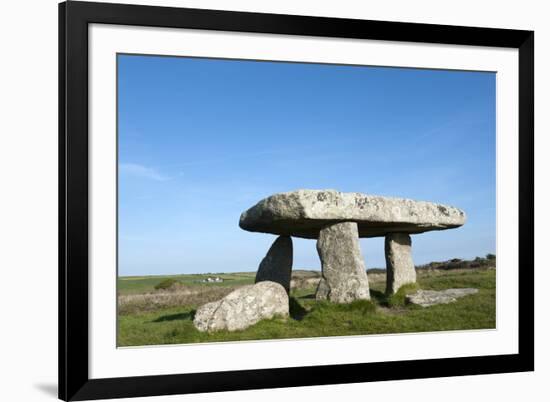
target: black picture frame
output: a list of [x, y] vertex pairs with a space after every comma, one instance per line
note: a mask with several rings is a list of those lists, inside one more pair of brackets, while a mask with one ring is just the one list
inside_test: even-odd
[[[70, 1], [59, 5], [59, 371], [59, 398], [65, 400], [82, 400], [299, 386], [526, 371], [534, 371], [534, 31], [376, 21], [192, 9]], [[319, 366], [99, 379], [89, 379], [88, 322], [88, 69], [88, 26], [92, 23], [230, 31], [398, 41], [514, 48], [519, 50], [519, 96], [518, 100], [519, 122], [519, 261], [519, 342], [517, 354]]]

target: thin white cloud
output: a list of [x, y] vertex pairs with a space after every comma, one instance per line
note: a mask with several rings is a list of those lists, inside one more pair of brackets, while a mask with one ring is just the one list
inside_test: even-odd
[[136, 177], [148, 179], [158, 181], [166, 181], [170, 179], [170, 178], [158, 172], [156, 169], [139, 164], [133, 163], [120, 163], [119, 168], [119, 173], [127, 174]]

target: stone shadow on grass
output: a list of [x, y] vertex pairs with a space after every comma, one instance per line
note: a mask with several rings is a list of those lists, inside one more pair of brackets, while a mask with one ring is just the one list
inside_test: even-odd
[[300, 321], [308, 314], [308, 312], [299, 302], [295, 297], [290, 297], [289, 300], [289, 314], [291, 318], [295, 320]]
[[311, 294], [304, 295], [302, 296], [298, 296], [297, 299], [315, 299], [316, 297], [315, 293], [311, 293]]
[[382, 305], [387, 305], [387, 297], [385, 293], [381, 291], [377, 290], [375, 290], [371, 288], [370, 291], [371, 300], [376, 302], [377, 304]]
[[193, 320], [196, 312], [196, 310], [192, 310], [192, 311], [182, 313], [165, 315], [157, 318], [151, 322], [157, 323], [162, 322], [172, 321], [179, 320]]

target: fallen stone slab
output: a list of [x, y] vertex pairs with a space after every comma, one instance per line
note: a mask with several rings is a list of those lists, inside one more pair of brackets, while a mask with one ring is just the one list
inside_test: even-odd
[[260, 264], [255, 278], [255, 282], [270, 281], [278, 283], [282, 285], [288, 293], [290, 290], [291, 275], [293, 259], [293, 249], [291, 237], [286, 236], [279, 236], [272, 245], [264, 258]]
[[251, 285], [244, 286], [234, 291], [220, 300], [206, 304], [198, 308], [195, 315], [193, 323], [198, 330], [202, 332], [210, 332], [222, 330], [234, 331], [245, 329], [264, 319], [268, 319], [278, 316], [284, 317], [289, 315], [289, 299], [286, 291], [283, 286], [277, 283], [269, 281], [264, 281]]
[[260, 201], [254, 206], [241, 214], [239, 225], [244, 230], [313, 239], [317, 239], [322, 228], [340, 222], [348, 221], [357, 223], [359, 237], [375, 237], [395, 233], [404, 233], [411, 234], [459, 227], [465, 223], [466, 216], [462, 209], [435, 203], [398, 198], [386, 197], [352, 192], [348, 193], [331, 190], [298, 190], [290, 192], [274, 194]]
[[426, 290], [418, 290], [415, 294], [406, 295], [406, 302], [422, 306], [423, 307], [427, 307], [439, 304], [446, 304], [454, 302], [459, 298], [477, 293], [479, 289], [471, 288], [459, 288], [455, 289], [447, 289], [442, 291]]

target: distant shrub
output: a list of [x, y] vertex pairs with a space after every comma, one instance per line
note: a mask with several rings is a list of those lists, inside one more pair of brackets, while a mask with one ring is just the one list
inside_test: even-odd
[[486, 258], [489, 260], [496, 260], [496, 256], [497, 255], [493, 254], [490, 253], [486, 255]]
[[162, 281], [156, 285], [155, 286], [154, 288], [157, 290], [165, 290], [170, 288], [179, 283], [180, 282], [172, 278], [169, 278]]
[[384, 268], [369, 268], [371, 269], [367, 269], [367, 273], [370, 274], [384, 274], [386, 273], [386, 269]]
[[462, 268], [466, 266], [465, 262], [459, 259], [452, 259], [451, 261], [445, 264], [442, 268], [445, 269], [457, 269]]

